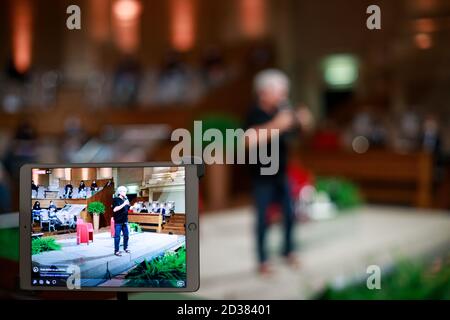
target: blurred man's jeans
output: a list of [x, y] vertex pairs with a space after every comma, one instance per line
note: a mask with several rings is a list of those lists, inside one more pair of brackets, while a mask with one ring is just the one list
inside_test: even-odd
[[123, 244], [124, 249], [125, 251], [128, 247], [129, 232], [128, 227], [128, 223], [123, 223], [121, 224], [115, 224], [115, 232], [114, 241], [115, 253], [119, 251], [120, 244], [120, 240], [121, 232], [123, 232], [123, 239], [124, 237]]
[[268, 209], [271, 204], [278, 203], [281, 205], [284, 229], [284, 246], [282, 254], [286, 256], [292, 252], [293, 248], [292, 230], [293, 228], [295, 217], [292, 200], [290, 194], [290, 190], [287, 178], [283, 179], [276, 179], [264, 181], [254, 181], [253, 190], [257, 214], [256, 232], [257, 236], [257, 250], [259, 262], [262, 263], [267, 260], [267, 255], [265, 241], [268, 226], [267, 215]]

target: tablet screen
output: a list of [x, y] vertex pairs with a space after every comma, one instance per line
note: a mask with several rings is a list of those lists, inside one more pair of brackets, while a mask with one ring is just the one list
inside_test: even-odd
[[141, 287], [182, 288], [186, 287], [185, 192], [185, 168], [181, 166], [167, 167], [51, 168], [33, 168], [31, 178], [31, 199], [30, 206], [32, 223], [31, 240], [32, 269], [31, 274], [32, 286], [80, 288], [97, 287]]

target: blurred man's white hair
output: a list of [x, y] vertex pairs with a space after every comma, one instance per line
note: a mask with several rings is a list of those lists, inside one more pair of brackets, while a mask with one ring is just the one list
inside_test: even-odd
[[283, 88], [288, 91], [290, 86], [290, 82], [288, 76], [282, 71], [278, 69], [267, 69], [262, 71], [261, 71], [255, 76], [253, 84], [254, 89], [256, 93], [263, 91], [269, 88], [275, 87], [279, 87]]
[[127, 188], [124, 186], [119, 186], [116, 191], [117, 193], [118, 194], [123, 191], [126, 192], [127, 192]]

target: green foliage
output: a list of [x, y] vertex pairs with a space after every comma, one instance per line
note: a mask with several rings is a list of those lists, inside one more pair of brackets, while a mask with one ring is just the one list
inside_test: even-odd
[[33, 255], [48, 251], [59, 250], [61, 249], [61, 245], [57, 243], [56, 244], [56, 239], [52, 237], [40, 237], [42, 238], [37, 238], [32, 240], [32, 255]]
[[365, 282], [353, 285], [341, 290], [334, 289], [329, 287], [320, 298], [323, 299], [332, 299], [345, 300], [349, 299], [358, 300], [388, 300], [415, 299], [419, 300], [438, 299], [442, 299], [446, 300], [450, 299], [450, 262], [448, 261], [437, 271], [433, 271], [428, 267], [422, 263], [416, 263], [401, 261], [398, 265], [390, 274], [386, 275], [382, 274], [380, 290], [368, 290]]
[[98, 201], [90, 202], [87, 209], [89, 213], [99, 215], [104, 214], [106, 209], [104, 204], [103, 203]]
[[156, 287], [168, 285], [176, 286], [176, 282], [179, 280], [185, 281], [186, 277], [186, 252], [185, 245], [176, 252], [167, 252], [163, 255], [155, 258], [150, 261], [145, 260], [137, 265], [134, 269], [129, 272], [126, 277], [127, 281], [126, 285], [135, 287], [146, 286], [152, 286]]
[[[234, 130], [240, 127], [239, 121], [231, 115], [226, 114], [222, 113], [216, 113], [212, 114], [208, 114], [203, 116], [201, 120], [202, 120], [202, 136], [206, 130], [211, 129], [216, 129], [220, 131], [223, 137], [223, 142], [225, 147], [227, 147], [226, 134], [226, 129], [232, 129]], [[212, 142], [207, 141], [203, 141], [203, 147], [210, 144]], [[237, 143], [237, 139], [234, 139], [234, 146], [236, 147]]]
[[0, 257], [14, 261], [19, 261], [19, 242], [20, 234], [18, 228], [8, 228], [6, 229], [0, 229]]
[[320, 191], [325, 192], [329, 195], [331, 200], [340, 210], [345, 209], [350, 209], [361, 205], [362, 201], [359, 191], [356, 185], [350, 182], [343, 179], [337, 178], [318, 178], [316, 182], [316, 190], [320, 192]]
[[136, 232], [142, 232], [141, 226], [137, 223], [129, 223], [129, 225], [130, 229]]

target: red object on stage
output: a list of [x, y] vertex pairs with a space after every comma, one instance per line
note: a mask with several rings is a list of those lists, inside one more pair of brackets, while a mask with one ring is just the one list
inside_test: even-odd
[[81, 243], [85, 243], [89, 244], [90, 241], [94, 242], [93, 241], [93, 235], [94, 231], [92, 223], [86, 223], [82, 220], [84, 219], [79, 219], [78, 218], [76, 227], [77, 233], [77, 246]]
[[110, 227], [111, 237], [113, 238], [115, 235], [115, 224], [114, 219], [115, 218], [111, 217]]
[[322, 150], [335, 151], [340, 149], [341, 147], [340, 137], [338, 132], [331, 130], [323, 130], [316, 133], [317, 134], [313, 137], [312, 144], [312, 149], [315, 150]]

